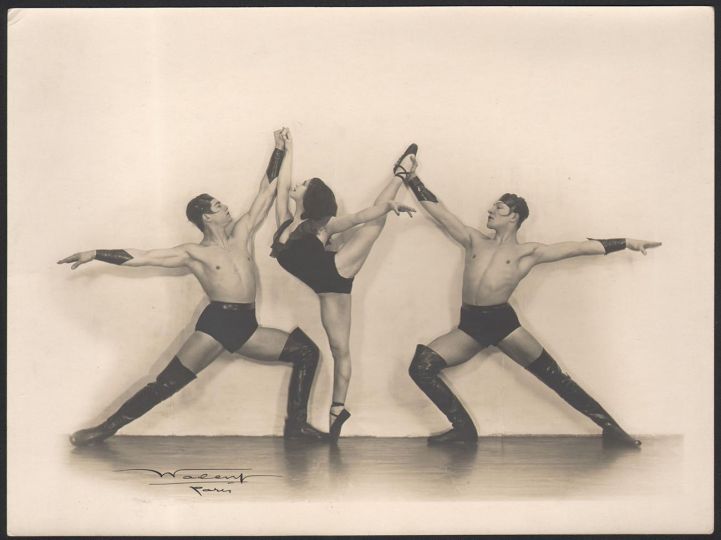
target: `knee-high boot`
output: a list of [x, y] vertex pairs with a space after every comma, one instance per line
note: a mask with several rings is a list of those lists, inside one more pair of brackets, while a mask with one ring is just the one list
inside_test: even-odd
[[145, 386], [130, 398], [112, 415], [104, 422], [97, 426], [75, 432], [70, 438], [73, 445], [82, 446], [98, 443], [113, 435], [122, 427], [146, 413], [156, 405], [171, 396], [196, 378], [195, 374], [184, 366], [176, 356], [157, 377], [155, 381]]
[[316, 429], [307, 422], [307, 407], [314, 378], [319, 359], [319, 350], [317, 346], [300, 328], [296, 328], [290, 335], [279, 358], [280, 361], [292, 363], [293, 367], [289, 385], [287, 409], [287, 416], [284, 428], [284, 438], [300, 438], [320, 440], [328, 438], [326, 434]]
[[571, 406], [586, 416], [603, 429], [603, 436], [605, 441], [635, 447], [642, 444], [625, 432], [607, 411], [566, 374], [549, 354], [544, 350], [539, 358], [525, 368], [552, 389]]
[[465, 442], [477, 441], [478, 435], [471, 418], [460, 402], [448, 387], [438, 375], [447, 365], [444, 359], [433, 350], [423, 345], [418, 345], [413, 359], [409, 369], [410, 376], [418, 386], [448, 418], [454, 426], [451, 430], [436, 436], [429, 437], [428, 443]]

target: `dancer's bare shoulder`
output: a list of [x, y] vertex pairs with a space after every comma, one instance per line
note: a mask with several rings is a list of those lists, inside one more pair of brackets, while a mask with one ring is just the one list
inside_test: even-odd
[[535, 242], [525, 242], [517, 244], [517, 253], [519, 258], [525, 257], [531, 255], [533, 255], [536, 251], [542, 244]]
[[476, 245], [481, 246], [486, 243], [491, 241], [492, 239], [491, 237], [483, 233], [479, 230], [473, 227], [467, 226], [467, 228], [471, 237], [472, 244]]
[[187, 252], [189, 256], [193, 259], [197, 261], [204, 261], [209, 258], [214, 250], [215, 246], [208, 246], [198, 243], [189, 243], [183, 245]]

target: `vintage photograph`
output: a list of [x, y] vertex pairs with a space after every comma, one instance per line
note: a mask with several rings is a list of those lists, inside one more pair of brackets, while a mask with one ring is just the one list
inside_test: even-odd
[[713, 532], [714, 222], [714, 13], [709, 7], [477, 7], [117, 8], [12, 9], [8, 12], [7, 359], [7, 533], [11, 535], [219, 535], [703, 533]]

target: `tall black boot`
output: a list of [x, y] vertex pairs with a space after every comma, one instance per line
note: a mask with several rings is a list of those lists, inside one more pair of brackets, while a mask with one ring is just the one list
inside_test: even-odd
[[83, 446], [98, 443], [113, 435], [122, 427], [146, 413], [157, 404], [171, 396], [196, 378], [195, 374], [184, 366], [176, 356], [157, 377], [155, 381], [147, 385], [130, 398], [112, 415], [103, 423], [95, 427], [78, 431], [71, 435], [70, 442], [76, 446]]
[[460, 402], [448, 387], [438, 375], [447, 365], [444, 359], [431, 349], [423, 345], [418, 345], [413, 359], [409, 369], [410, 376], [419, 387], [447, 417], [451, 421], [453, 428], [445, 433], [427, 438], [429, 443], [472, 442], [477, 441], [478, 435], [471, 418]]
[[603, 429], [604, 442], [619, 444], [623, 446], [637, 447], [642, 443], [625, 432], [607, 411], [566, 374], [549, 354], [544, 350], [539, 358], [525, 368], [552, 389], [571, 406], [586, 416]]
[[307, 406], [319, 358], [319, 350], [317, 346], [300, 328], [296, 328], [290, 335], [278, 360], [293, 363], [293, 368], [289, 385], [287, 409], [287, 416], [284, 428], [284, 437], [323, 440], [327, 439], [327, 435], [307, 423]]

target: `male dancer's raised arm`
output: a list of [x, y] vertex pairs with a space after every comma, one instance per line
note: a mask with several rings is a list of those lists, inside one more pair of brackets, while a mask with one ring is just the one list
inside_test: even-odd
[[292, 219], [292, 215], [289, 209], [289, 192], [291, 188], [291, 179], [293, 156], [293, 143], [289, 128], [283, 128], [280, 134], [281, 140], [284, 146], [284, 157], [278, 173], [276, 207], [276, 223], [278, 227], [287, 220]]
[[283, 129], [274, 131], [275, 147], [271, 156], [265, 173], [260, 182], [259, 190], [247, 213], [241, 216], [233, 225], [231, 236], [236, 236], [239, 231], [242, 230], [251, 234], [255, 233], [268, 213], [276, 195], [278, 187], [277, 179], [279, 175], [284, 158], [286, 154], [285, 143], [282, 136]]
[[415, 174], [418, 163], [414, 156], [410, 156], [413, 164], [410, 171], [404, 175], [403, 180], [406, 185], [411, 191], [423, 207], [448, 234], [454, 240], [467, 249], [471, 247], [473, 232], [480, 234], [480, 232], [464, 224], [456, 215], [449, 211], [445, 205], [433, 194]]

